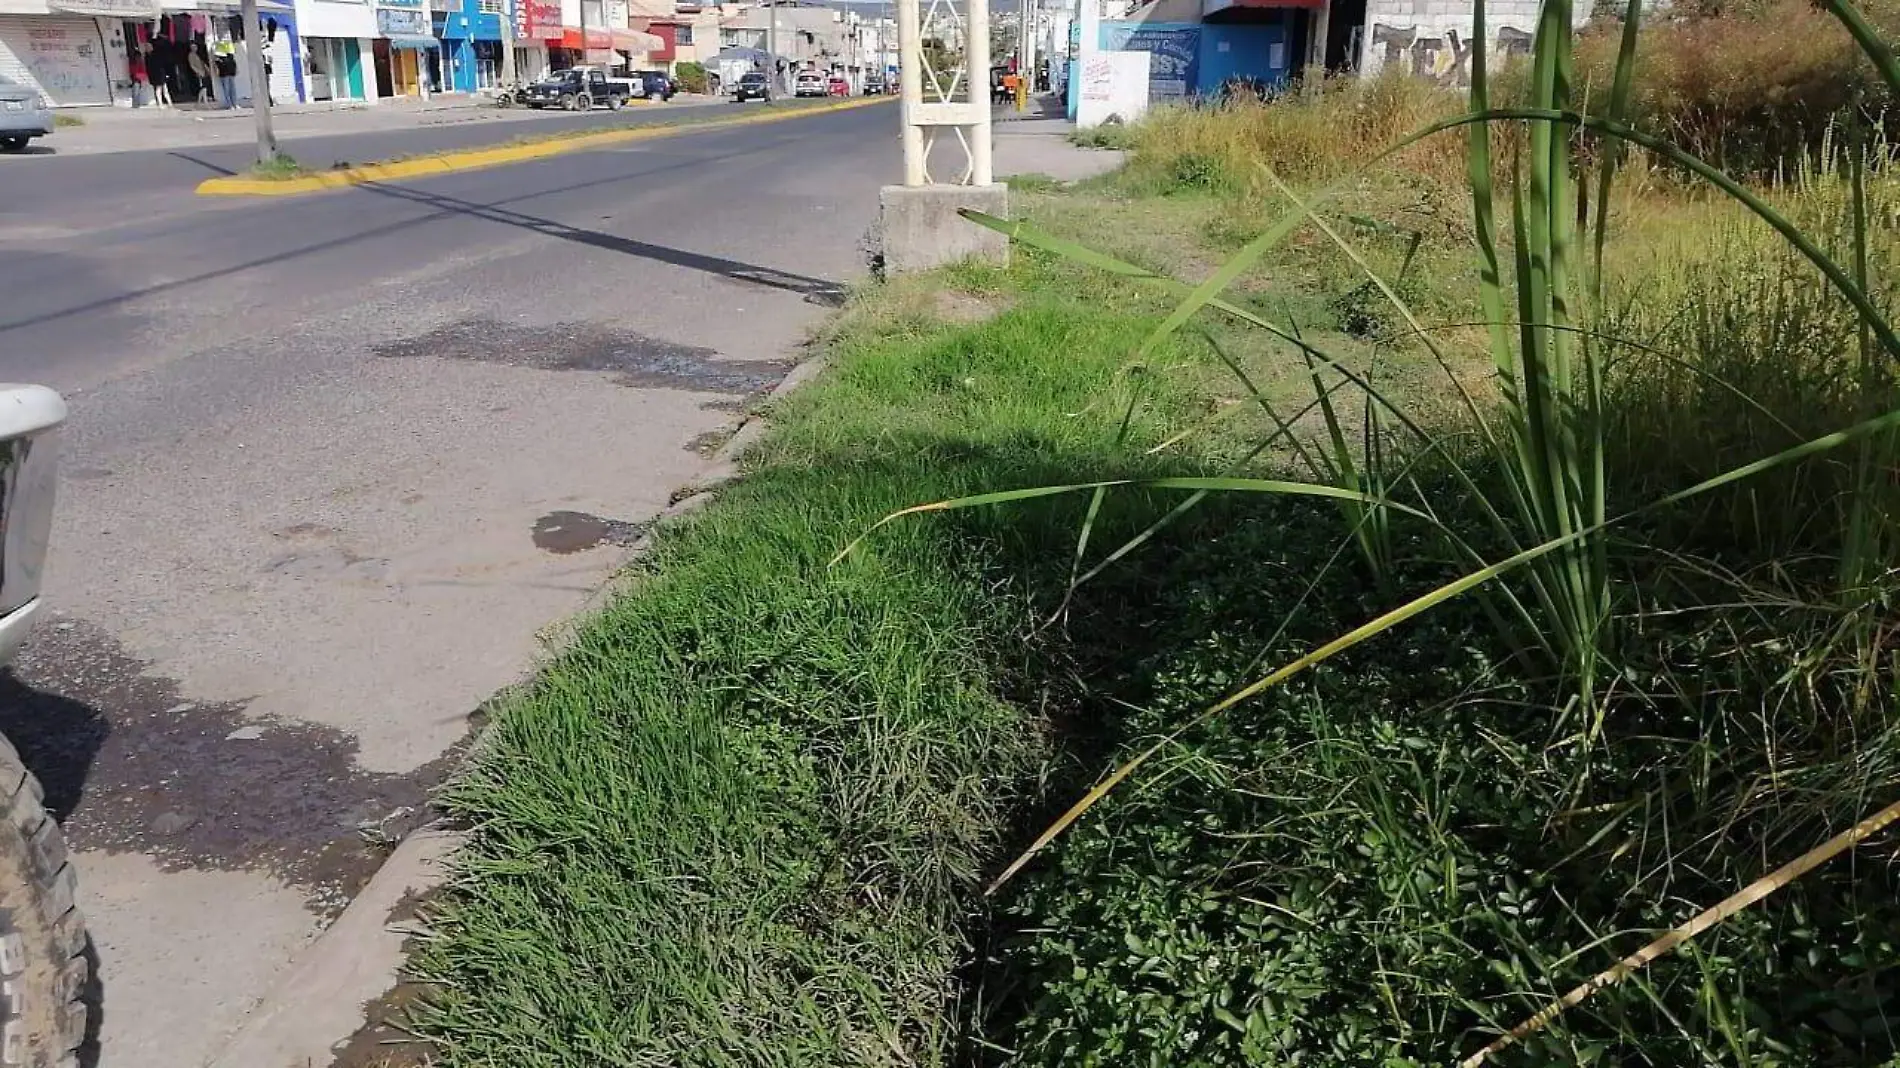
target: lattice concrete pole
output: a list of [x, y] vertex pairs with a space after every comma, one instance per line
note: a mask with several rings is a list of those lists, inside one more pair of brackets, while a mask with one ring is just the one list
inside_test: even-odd
[[985, 186], [993, 184], [992, 154], [992, 110], [989, 91], [991, 66], [989, 0], [967, 0], [967, 15], [966, 82], [969, 94], [971, 123], [968, 132], [972, 185]]
[[899, 75], [904, 186], [919, 187], [926, 184], [926, 144], [919, 111], [923, 102], [923, 66], [920, 0], [896, 0], [900, 56]]

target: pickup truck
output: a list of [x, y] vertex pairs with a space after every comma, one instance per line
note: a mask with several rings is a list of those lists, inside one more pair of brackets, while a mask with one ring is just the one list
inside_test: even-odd
[[[0, 1003], [0, 1062], [9, 1065], [69, 1065], [87, 1035], [89, 983], [88, 941], [82, 917], [75, 905], [76, 877], [59, 826], [43, 809], [41, 787], [10, 743], [0, 737], [0, 804], [6, 811], [0, 822]], [[58, 428], [68, 414], [64, 401], [53, 390], [31, 385], [0, 385], [0, 665], [8, 663], [27, 635], [40, 608], [41, 573], [51, 532]]]
[[566, 110], [585, 111], [602, 104], [615, 112], [625, 105], [632, 95], [630, 83], [609, 78], [597, 68], [559, 70], [525, 87], [519, 95], [519, 102], [531, 108], [559, 107]]

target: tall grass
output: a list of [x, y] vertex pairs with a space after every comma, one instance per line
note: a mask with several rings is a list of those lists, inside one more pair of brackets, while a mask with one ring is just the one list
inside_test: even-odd
[[[1567, 0], [1545, 0], [1521, 98], [1502, 109], [1491, 99], [1482, 4], [1467, 107], [1342, 168], [1302, 135], [1301, 99], [1240, 117], [1236, 142], [1220, 148], [1212, 117], [1169, 120], [1170, 159], [1208, 160], [1206, 173], [1240, 175], [1250, 162], [1284, 213], [1187, 294], [1148, 345], [1208, 310], [1248, 322], [1286, 342], [1289, 358], [1324, 359], [1285, 324], [1219, 299], [1271, 247], [1310, 224], [1360, 269], [1443, 366], [1433, 331], [1325, 218], [1333, 198], [1350, 195], [1353, 163], [1427, 157], [1432, 135], [1461, 126], [1483, 312], [1497, 391], [1471, 400], [1465, 441], [1415, 432], [1403, 449], [1365, 449], [1329, 488], [1349, 502], [1347, 537], [1362, 538], [1369, 514], [1411, 529], [1469, 568], [1229, 689], [1225, 697], [1167, 725], [1038, 835], [997, 882], [1006, 883], [1181, 742], [1327, 663], [1465, 597], [1485, 596], [1503, 642], [1559, 696], [1542, 723], [1510, 727], [1519, 743], [1542, 731], [1546, 748], [1519, 757], [1557, 772], [1537, 802], [1564, 829], [1565, 857], [1540, 856], [1538, 879], [1584, 866], [1635, 863], [1614, 905], [1585, 896], [1560, 903], [1581, 925], [1661, 918], [1774, 867], [1765, 861], [1829, 840], [1790, 865], [1573, 990], [1558, 1006], [1568, 1010], [1620, 982], [1634, 989], [1597, 1019], [1636, 1051], [1658, 1025], [1696, 1059], [1754, 1063], [1776, 1046], [1737, 987], [1748, 975], [1698, 943], [1868, 837], [1895, 811], [1891, 515], [1900, 402], [1887, 369], [1899, 357], [1885, 299], [1885, 188], [1870, 194], [1863, 143], [1850, 139], [1845, 172], [1823, 168], [1764, 196], [1670, 142], [1622, 121], [1640, 102], [1639, 5], [1631, 3], [1602, 105], [1583, 114]], [[1691, 264], [1663, 290], [1619, 291], [1604, 260], [1621, 145], [1638, 145], [1732, 197], [1762, 268], [1701, 285]], [[1492, 931], [1519, 994], [1557, 986], [1599, 947], [1543, 944], [1535, 927]], [[1413, 835], [1416, 803], [1379, 806], [1354, 793], [1383, 839]], [[1739, 937], [1758, 955], [1800, 930], [1760, 924]], [[1474, 1063], [1559, 1021], [1551, 1010], [1474, 1056]], [[1102, 258], [1017, 226], [1016, 237], [1100, 266]], [[1669, 951], [1689, 954], [1683, 968], [1652, 985], [1641, 972]], [[1234, 479], [1230, 490], [1312, 493], [1265, 480]], [[1852, 895], [1851, 883], [1823, 893], [1833, 924]], [[935, 508], [987, 506], [1018, 495], [977, 494]], [[1280, 170], [1328, 185], [1301, 197]], [[1500, 159], [1492, 129], [1522, 129]], [[1677, 1001], [1700, 971], [1695, 1012]], [[1526, 898], [1493, 916], [1522, 915]], [[1512, 1022], [1480, 1011], [1493, 1030]]]

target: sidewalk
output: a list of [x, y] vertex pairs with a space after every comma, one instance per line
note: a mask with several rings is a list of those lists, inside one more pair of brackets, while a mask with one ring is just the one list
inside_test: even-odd
[[[62, 108], [59, 114], [79, 119], [84, 125], [61, 127], [47, 144], [63, 155], [153, 150], [249, 142], [254, 138], [253, 114], [249, 108], [159, 108]], [[273, 128], [280, 140], [469, 123], [515, 124], [565, 112], [539, 112], [531, 109], [495, 107], [489, 98], [473, 94], [438, 94], [426, 101], [411, 97], [394, 98], [371, 104], [357, 101], [278, 105], [272, 109]], [[719, 102], [716, 98], [680, 96], [663, 107], [684, 107]]]
[[1113, 171], [1121, 165], [1126, 154], [1122, 151], [1079, 147], [1071, 139], [1075, 124], [1062, 117], [1038, 117], [1032, 100], [1032, 109], [1021, 118], [1012, 110], [1008, 119], [998, 115], [993, 122], [993, 169], [1000, 181], [1012, 175], [1040, 174], [1061, 182], [1080, 181]]

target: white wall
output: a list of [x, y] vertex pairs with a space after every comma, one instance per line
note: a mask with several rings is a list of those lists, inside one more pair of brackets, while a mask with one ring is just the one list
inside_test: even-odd
[[354, 38], [374, 38], [378, 36], [372, 5], [362, 0], [297, 0], [295, 7], [298, 32], [305, 37]]
[[[1391, 65], [1460, 86], [1468, 82], [1473, 10], [1470, 0], [1368, 0], [1361, 70], [1371, 75]], [[1538, 0], [1487, 0], [1487, 59], [1493, 67], [1508, 53], [1527, 53], [1540, 7]], [[1579, 26], [1588, 21], [1591, 4], [1578, 2], [1574, 20]]]

